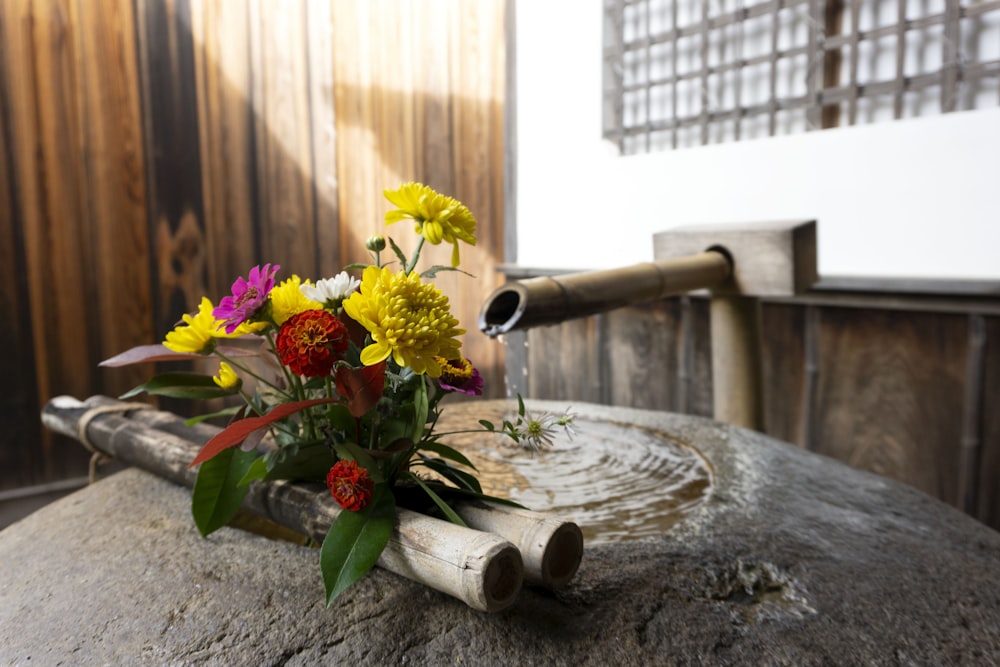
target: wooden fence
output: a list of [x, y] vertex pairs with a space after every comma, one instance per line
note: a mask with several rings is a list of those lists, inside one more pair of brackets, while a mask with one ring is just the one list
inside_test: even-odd
[[[842, 286], [817, 289], [803, 297], [762, 302], [766, 433], [856, 467], [895, 478], [958, 507], [991, 526], [1000, 529], [1000, 286], [977, 286], [974, 295], [961, 285], [882, 285], [879, 292]], [[712, 417], [712, 389], [708, 299], [684, 296], [509, 336], [509, 366], [527, 369], [514, 381], [527, 396], [672, 411]]]
[[[148, 377], [152, 368], [98, 369], [98, 362], [134, 345], [156, 342], [205, 295], [217, 300], [255, 263], [282, 264], [281, 276], [328, 277], [350, 262], [365, 261], [364, 239], [384, 230], [382, 190], [415, 179], [460, 198], [480, 221], [479, 244], [463, 252], [463, 262], [479, 279], [450, 275], [437, 280], [468, 330], [465, 352], [489, 376], [499, 376], [503, 348], [474, 331], [479, 306], [496, 284], [495, 264], [502, 259], [504, 35], [504, 0], [290, 0], [101, 0], [6, 0], [0, 4], [0, 308], [9, 322], [0, 335], [0, 373], [5, 378], [0, 410], [0, 491], [83, 475], [87, 458], [79, 446], [48, 435], [39, 424], [40, 406], [54, 395], [118, 394]], [[401, 224], [389, 230], [404, 247], [414, 246], [413, 230]], [[433, 247], [432, 260], [447, 262], [448, 249]]]

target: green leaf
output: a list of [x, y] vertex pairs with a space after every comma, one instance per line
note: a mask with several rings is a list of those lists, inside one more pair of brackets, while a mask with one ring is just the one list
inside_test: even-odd
[[236, 448], [226, 450], [202, 465], [198, 472], [192, 495], [192, 512], [196, 524], [202, 536], [206, 536], [229, 522], [236, 514], [248, 490], [248, 486], [239, 484], [257, 457], [256, 451], [246, 452]]
[[188, 399], [208, 399], [229, 396], [238, 393], [238, 387], [222, 388], [215, 383], [212, 376], [193, 373], [176, 372], [158, 375], [145, 383], [137, 386], [118, 397], [123, 399], [132, 397], [144, 392], [154, 395]]
[[482, 493], [482, 489], [479, 482], [474, 475], [451, 466], [448, 462], [443, 459], [435, 459], [421, 456], [423, 465], [433, 470], [455, 484], [460, 488], [464, 488], [478, 493]]
[[455, 271], [461, 273], [470, 277], [475, 278], [475, 275], [455, 267], [443, 265], [434, 265], [420, 273], [421, 277], [432, 279], [436, 277], [438, 272], [445, 271]]
[[192, 426], [207, 420], [220, 417], [231, 417], [237, 414], [246, 407], [243, 405], [237, 405], [212, 413], [196, 416], [185, 420], [185, 426]]
[[469, 490], [460, 488], [447, 488], [448, 495], [454, 495], [493, 502], [499, 504], [522, 509], [529, 509], [521, 504], [507, 498], [503, 498]]
[[386, 237], [394, 253], [404, 267], [408, 264], [404, 253], [394, 241], [391, 237]]
[[490, 432], [495, 432], [495, 427], [493, 423], [485, 419], [480, 419], [479, 423], [484, 429]]
[[238, 482], [238, 486], [245, 486], [252, 481], [266, 478], [268, 473], [266, 460], [263, 456], [259, 456], [252, 463], [245, 474]]
[[420, 444], [420, 449], [424, 449], [432, 451], [438, 454], [444, 458], [449, 459], [466, 466], [474, 470], [477, 470], [470, 460], [453, 448], [445, 444], [434, 441], [427, 441]]
[[448, 518], [451, 522], [464, 527], [468, 526], [441, 497], [430, 488], [428, 484], [415, 475], [411, 477], [429, 496]]
[[423, 376], [419, 376], [414, 389], [413, 402], [415, 413], [413, 427], [410, 439], [415, 442], [419, 442], [422, 438], [427, 420], [428, 412], [429, 408], [427, 386]]
[[395, 523], [395, 505], [393, 497], [385, 485], [379, 485], [371, 502], [366, 508], [358, 512], [342, 511], [332, 525], [323, 542], [320, 553], [320, 564], [325, 586], [327, 607], [342, 592], [365, 576], [374, 566], [389, 540]]
[[276, 479], [322, 481], [334, 463], [334, 459], [327, 444], [323, 442], [314, 442], [312, 443], [300, 443], [293, 456], [279, 457], [267, 474], [267, 479], [271, 480]]

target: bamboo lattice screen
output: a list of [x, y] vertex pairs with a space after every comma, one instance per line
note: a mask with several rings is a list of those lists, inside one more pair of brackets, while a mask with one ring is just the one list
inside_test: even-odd
[[1000, 105], [1000, 1], [917, 0], [606, 0], [604, 44], [604, 135], [627, 154], [648, 152]]

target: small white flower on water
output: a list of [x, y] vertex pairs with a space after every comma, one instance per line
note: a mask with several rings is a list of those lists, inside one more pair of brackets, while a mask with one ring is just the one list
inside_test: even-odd
[[351, 277], [346, 271], [342, 271], [334, 277], [320, 280], [314, 285], [303, 284], [299, 287], [303, 295], [309, 299], [321, 303], [325, 303], [341, 301], [357, 289], [360, 285], [360, 280]]
[[546, 412], [536, 413], [526, 412], [523, 418], [518, 420], [517, 439], [522, 449], [532, 452], [553, 448], [557, 429], [561, 427], [570, 439], [574, 433], [573, 422], [574, 416], [567, 410], [565, 414], [559, 416]]

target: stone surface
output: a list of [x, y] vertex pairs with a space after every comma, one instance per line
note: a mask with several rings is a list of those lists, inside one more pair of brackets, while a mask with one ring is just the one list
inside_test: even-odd
[[[476, 612], [445, 596], [378, 569], [324, 609], [317, 551], [228, 528], [200, 539], [189, 516], [189, 491], [136, 470], [124, 471], [63, 499], [0, 532], [0, 665], [106, 664], [153, 665], [465, 664], [488, 665], [777, 664], [1000, 664], [1000, 534], [915, 490], [747, 431], [692, 417], [576, 404], [589, 417], [653, 427], [697, 446], [715, 468], [715, 492], [680, 524], [659, 537], [588, 548], [576, 579], [559, 593], [527, 588], [513, 607], [496, 615]], [[534, 406], [562, 410], [562, 405], [536, 402]]]

